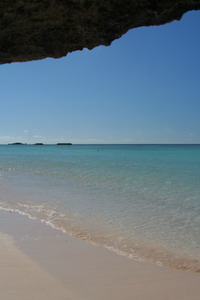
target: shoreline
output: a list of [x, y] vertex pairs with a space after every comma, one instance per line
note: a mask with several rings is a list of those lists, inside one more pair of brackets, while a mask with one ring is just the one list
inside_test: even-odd
[[[32, 212], [26, 210], [24, 211], [20, 209], [21, 207], [27, 209], [33, 208], [28, 205], [22, 205], [17, 202], [18, 208], [9, 208], [4, 205], [1, 201], [0, 203], [0, 211], [11, 212], [15, 214], [19, 214], [28, 218], [31, 220], [36, 220], [36, 222], [43, 223], [47, 226], [51, 227], [52, 229], [60, 231], [65, 234], [76, 239], [84, 241], [90, 244], [95, 246], [102, 247], [118, 255], [123, 256], [129, 259], [147, 263], [154, 264], [172, 269], [179, 270], [187, 272], [196, 273], [200, 273], [200, 260], [196, 258], [186, 257], [164, 249], [154, 248], [147, 246], [141, 246], [136, 243], [131, 245], [132, 251], [125, 251], [124, 248], [117, 245], [113, 248], [112, 242], [110, 245], [110, 237], [107, 241], [102, 234], [98, 235], [93, 234], [90, 232], [79, 227], [71, 226], [70, 222], [67, 224], [65, 224], [65, 228], [61, 226], [60, 222], [45, 218], [45, 214], [40, 220], [36, 214], [32, 214]], [[59, 215], [62, 213], [57, 213], [54, 211], [48, 211], [51, 217], [54, 213]], [[38, 209], [41, 210], [41, 208], [39, 205]], [[34, 209], [37, 207], [33, 205]], [[33, 212], [37, 212], [37, 210]]]
[[[44, 293], [48, 294], [51, 289], [54, 294], [59, 290], [58, 299], [89, 299], [93, 300], [108, 299], [127, 299], [134, 298], [140, 300], [151, 298], [156, 300], [169, 299], [195, 300], [199, 299], [200, 287], [200, 277], [198, 273], [191, 273], [172, 269], [145, 262], [138, 261], [121, 256], [102, 247], [93, 245], [63, 233], [44, 224], [36, 220], [32, 220], [25, 216], [12, 212], [0, 211], [0, 230], [5, 237], [4, 241], [13, 241], [11, 242], [3, 242], [0, 249], [1, 257], [1, 277], [5, 277], [4, 282], [0, 285], [9, 286], [10, 294], [8, 295], [8, 290], [3, 289], [2, 298], [7, 300], [22, 299], [40, 299]], [[29, 274], [33, 274], [30, 279], [25, 277], [23, 272], [18, 271], [22, 268], [16, 268], [16, 260], [19, 267], [22, 264], [26, 264], [26, 268]], [[12, 253], [18, 253], [14, 257], [10, 258], [10, 252], [4, 249], [9, 249], [10, 245], [12, 246]], [[19, 286], [24, 280], [28, 281], [24, 288]], [[14, 275], [17, 279], [14, 283], [12, 279]], [[29, 291], [29, 297], [26, 296]]]

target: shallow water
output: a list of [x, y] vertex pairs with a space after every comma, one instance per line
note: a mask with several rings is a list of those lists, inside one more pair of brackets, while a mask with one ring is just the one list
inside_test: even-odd
[[16, 210], [20, 212], [39, 219], [51, 225], [68, 232], [80, 238], [103, 245], [121, 254], [166, 265], [172, 267], [200, 271], [200, 145], [84, 145], [62, 146], [15, 146], [1, 145], [0, 150], [0, 205], [2, 209]]

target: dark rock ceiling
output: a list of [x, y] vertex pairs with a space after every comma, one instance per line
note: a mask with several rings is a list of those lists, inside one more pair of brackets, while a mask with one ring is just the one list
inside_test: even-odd
[[184, 13], [190, 10], [196, 10], [200, 9], [200, 0], [4, 0], [0, 2], [0, 64], [7, 63], [42, 59], [48, 57], [58, 58], [66, 55], [67, 53], [85, 48], [91, 49], [99, 45], [109, 45], [113, 40], [118, 38], [132, 28], [143, 26], [158, 25], [180, 19]]

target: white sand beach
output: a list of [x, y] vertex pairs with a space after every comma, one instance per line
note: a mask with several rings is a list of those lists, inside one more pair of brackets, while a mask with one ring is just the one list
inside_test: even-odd
[[148, 299], [163, 300], [173, 300], [177, 299], [186, 300], [198, 300], [200, 292], [200, 277], [198, 273], [191, 273], [167, 268], [156, 265], [133, 260], [118, 255], [104, 248], [96, 246], [74, 238], [35, 220], [30, 220], [28, 217], [12, 213], [0, 211], [0, 228], [1, 232], [0, 239], [0, 278], [1, 300], [7, 300], [48, 299], [89, 299], [93, 300], [108, 299], [118, 300], [123, 299], [131, 299], [144, 300]]

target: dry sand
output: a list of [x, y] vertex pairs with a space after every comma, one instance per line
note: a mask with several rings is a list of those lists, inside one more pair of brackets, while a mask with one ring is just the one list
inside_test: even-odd
[[24, 254], [16, 248], [11, 237], [0, 233], [0, 299], [2, 300], [27, 299], [25, 300], [40, 299], [47, 299], [51, 300], [60, 299], [81, 299], [74, 293], [65, 288], [63, 284], [57, 279], [41, 267], [36, 263], [31, 260]]
[[171, 269], [147, 263], [131, 260], [125, 257], [120, 256], [104, 248], [92, 245], [69, 236], [36, 221], [28, 219], [26, 216], [22, 216], [15, 213], [4, 212], [0, 212], [0, 251], [0, 299], [2, 300], [57, 299], [55, 300], [67, 299], [80, 300], [78, 299], [99, 300], [127, 300], [131, 299], [142, 300], [152, 299], [155, 300], [200, 300], [200, 274], [190, 273]]

